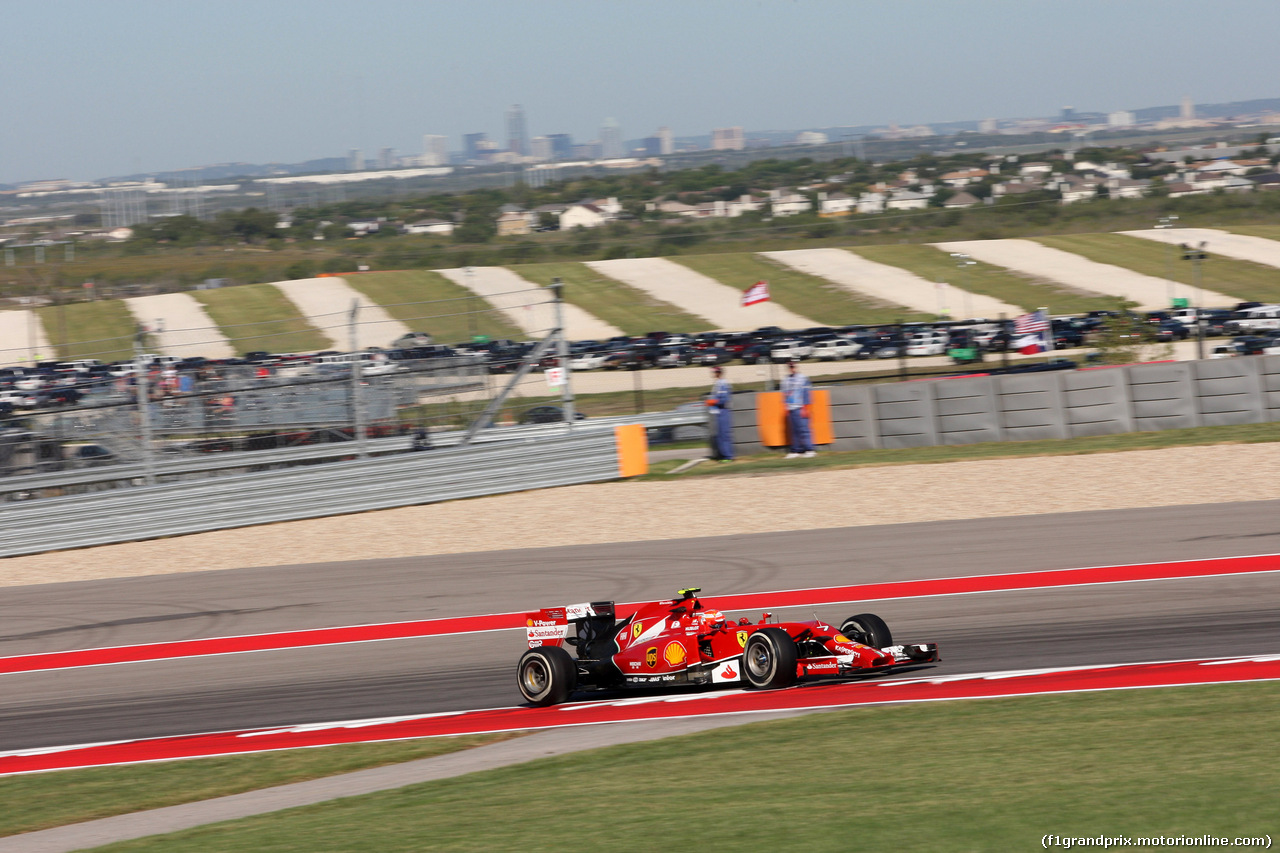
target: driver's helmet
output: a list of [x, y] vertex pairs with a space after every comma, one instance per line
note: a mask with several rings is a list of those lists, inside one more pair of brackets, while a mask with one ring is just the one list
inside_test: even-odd
[[695, 612], [694, 617], [702, 628], [706, 628], [718, 623], [724, 622], [726, 618], [722, 611], [714, 609], [704, 609]]

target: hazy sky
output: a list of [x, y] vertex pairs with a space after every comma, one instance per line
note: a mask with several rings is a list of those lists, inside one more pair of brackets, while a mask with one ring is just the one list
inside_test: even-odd
[[1275, 0], [1069, 0], [473, 0], [41, 0], [1, 0], [0, 31], [0, 183], [57, 178], [83, 179], [226, 162], [289, 162], [392, 147], [402, 154], [421, 153], [423, 133], [443, 133], [458, 150], [462, 133], [481, 131], [505, 146], [504, 111], [514, 102], [525, 106], [530, 135], [567, 132], [582, 141], [595, 138], [605, 117], [617, 117], [627, 138], [646, 136], [665, 124], [679, 137], [735, 124], [754, 130], [1054, 115], [1063, 106], [1106, 111], [1177, 103], [1185, 95], [1204, 103], [1280, 96], [1280, 3]]

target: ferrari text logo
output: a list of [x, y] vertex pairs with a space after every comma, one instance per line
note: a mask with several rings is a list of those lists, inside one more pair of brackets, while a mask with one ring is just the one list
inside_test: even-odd
[[645, 658], [646, 664], [651, 668], [656, 667], [657, 661], [657, 647], [651, 647], [646, 650]]

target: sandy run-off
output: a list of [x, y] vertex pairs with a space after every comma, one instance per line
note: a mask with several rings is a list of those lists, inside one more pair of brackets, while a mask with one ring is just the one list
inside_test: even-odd
[[[1135, 302], [1138, 310], [1161, 310], [1169, 307], [1170, 284], [1168, 280], [1145, 275], [1117, 266], [1095, 262], [1078, 255], [1042, 245], [1031, 240], [1017, 239], [949, 242], [934, 244], [937, 248], [950, 252], [964, 252], [977, 260], [1062, 284], [1072, 289], [1123, 298]], [[1205, 290], [1206, 304], [1231, 305], [1239, 301], [1231, 297]]]
[[47, 337], [39, 316], [34, 310], [5, 310], [0, 312], [0, 366], [32, 365], [36, 362], [57, 356]]
[[[326, 277], [279, 282], [275, 284], [298, 308], [311, 324], [331, 339], [334, 348], [344, 350], [352, 349], [359, 350], [372, 346], [389, 348], [393, 341], [410, 332], [408, 326], [392, 318], [385, 310], [351, 287], [342, 277]], [[357, 299], [359, 304], [355, 334], [355, 346], [351, 347], [350, 328], [350, 317], [352, 306]]]
[[229, 358], [236, 355], [235, 349], [206, 312], [203, 305], [187, 293], [168, 293], [123, 300], [133, 317], [149, 331], [162, 354], [180, 357], [201, 356], [208, 358]]
[[[1280, 241], [1251, 236], [1241, 235], [1215, 229], [1193, 228], [1179, 228], [1164, 230], [1155, 229], [1119, 232], [1126, 235], [1169, 244], [1175, 260], [1181, 258], [1180, 243], [1198, 247], [1202, 243], [1206, 252], [1268, 266], [1280, 268]], [[1181, 277], [1186, 278], [1188, 274], [1180, 271]]]
[[[765, 326], [776, 326], [786, 329], [799, 329], [815, 327], [821, 324], [792, 312], [774, 302], [765, 302], [745, 307], [741, 305], [742, 291], [663, 258], [644, 258], [587, 262], [587, 266], [602, 274], [644, 291], [655, 298], [676, 306], [686, 312], [705, 319], [716, 329], [727, 331], [748, 331]], [[655, 329], [661, 326], [661, 318], [654, 316]]]
[[854, 294], [901, 306], [926, 314], [940, 314], [944, 304], [951, 316], [967, 318], [975, 317], [997, 319], [1001, 314], [1011, 317], [1024, 313], [1023, 309], [988, 296], [961, 290], [952, 286], [953, 293], [939, 293], [938, 285], [904, 269], [871, 261], [839, 247], [761, 253], [766, 257], [804, 273], [826, 279]]
[[[616, 482], [567, 487], [209, 533], [0, 560], [0, 586], [222, 569], [462, 553], [523, 548], [662, 540], [721, 535], [1241, 501], [1280, 500], [1280, 443], [1191, 447], [1089, 455], [1019, 458], [706, 478], [669, 482]], [[547, 518], [573, 519], [571, 524], [547, 524]]]
[[[556, 325], [553, 299], [551, 291], [525, 279], [509, 269], [498, 267], [471, 267], [435, 271], [466, 288], [495, 308], [527, 334], [535, 338], [543, 337]], [[607, 339], [622, 334], [621, 330], [572, 304], [562, 303], [562, 309], [567, 335], [571, 340]]]

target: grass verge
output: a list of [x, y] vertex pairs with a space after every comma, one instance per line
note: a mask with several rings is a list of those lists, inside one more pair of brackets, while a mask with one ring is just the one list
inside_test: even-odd
[[492, 339], [525, 339], [526, 335], [485, 300], [434, 271], [421, 270], [352, 274], [344, 278], [350, 286], [380, 306], [391, 316], [409, 326], [412, 330], [430, 333], [438, 344], [449, 344], [470, 341], [473, 334], [487, 335]]
[[[137, 322], [123, 300], [101, 300], [97, 301], [70, 303], [43, 307], [36, 310], [51, 345], [57, 352], [57, 357], [64, 359], [95, 358], [107, 362], [133, 357], [133, 337]], [[53, 353], [38, 353], [45, 359], [53, 358]]]
[[759, 280], [768, 280], [771, 298], [790, 311], [823, 324], [835, 326], [854, 324], [876, 325], [888, 323], [935, 320], [934, 316], [915, 313], [899, 306], [891, 306], [868, 299], [863, 299], [830, 281], [792, 269], [784, 265], [751, 253], [675, 256], [668, 259], [736, 289], [744, 290]]
[[288, 352], [303, 352], [323, 350], [331, 346], [331, 339], [299, 314], [299, 309], [273, 284], [256, 284], [209, 290], [192, 291], [190, 295], [202, 304], [209, 315], [239, 354], [253, 351]]
[[0, 837], [145, 810], [192, 802], [450, 753], [518, 736], [505, 733], [452, 738], [434, 738], [403, 742], [357, 744], [175, 762], [81, 769], [0, 778]]
[[1280, 738], [1280, 684], [1261, 683], [855, 709], [597, 750], [114, 845], [108, 851], [449, 851], [607, 849], [682, 851], [706, 849], [804, 851], [839, 849], [856, 837], [858, 848], [921, 851], [1038, 849], [1042, 836], [1171, 835], [1259, 836], [1276, 831], [1280, 801], [1266, 794], [1277, 782], [1272, 751], [1258, 747]]
[[[1001, 267], [981, 262], [961, 269], [949, 253], [928, 245], [883, 245], [851, 247], [847, 250], [872, 261], [905, 269], [929, 281], [949, 283], [960, 290], [986, 295], [1032, 312], [1041, 306], [1050, 306], [1053, 314], [1084, 313], [1093, 310], [1107, 310], [1114, 307], [1114, 300], [1103, 297], [1089, 297], [1047, 281], [1042, 282]], [[960, 318], [975, 316], [966, 308], [962, 293], [951, 297], [951, 302], [960, 301], [949, 306], [953, 316]]]
[[[1192, 262], [1182, 260], [1176, 247], [1145, 239], [1119, 234], [1080, 234], [1072, 235], [1036, 237], [1035, 241], [1047, 246], [1076, 254], [1096, 262], [1110, 264], [1161, 279], [1173, 279], [1175, 296], [1192, 298], [1193, 305], [1199, 296], [1193, 288], [1194, 269]], [[1210, 260], [1201, 263], [1201, 288], [1243, 300], [1270, 302], [1280, 301], [1280, 280], [1276, 268], [1214, 254]]]
[[655, 298], [639, 289], [607, 276], [581, 263], [559, 262], [520, 265], [511, 269], [524, 278], [545, 287], [557, 276], [564, 284], [564, 300], [621, 330], [624, 335], [639, 336], [658, 329], [674, 333], [696, 333], [706, 329], [707, 321], [664, 301]]
[[[851, 451], [819, 451], [815, 457], [806, 459], [783, 459], [782, 451], [741, 457], [731, 465], [699, 466], [679, 477], [779, 473], [800, 470], [834, 469], [905, 464], [934, 464], [985, 459], [1093, 454], [1220, 444], [1268, 443], [1280, 441], [1280, 423], [1264, 423], [1133, 433], [1055, 440], [980, 443], [967, 445]], [[656, 470], [645, 478], [669, 479]]]

